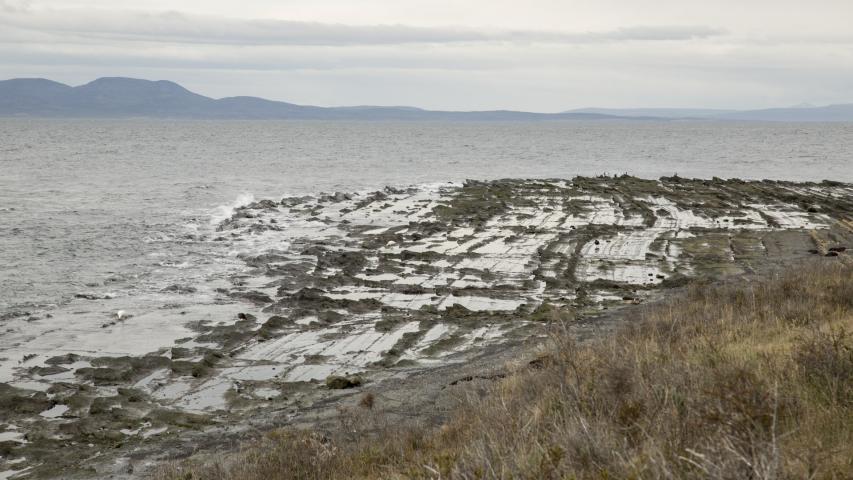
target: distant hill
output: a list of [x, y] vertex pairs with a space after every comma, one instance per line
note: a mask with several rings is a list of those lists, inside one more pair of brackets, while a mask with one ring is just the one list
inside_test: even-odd
[[731, 112], [718, 116], [718, 118], [730, 120], [741, 120], [782, 121], [823, 122], [848, 122], [853, 121], [853, 104], [842, 104], [817, 107], [803, 107], [777, 108], [747, 111]]
[[588, 113], [548, 114], [506, 111], [458, 112], [424, 110], [410, 107], [389, 107], [367, 106], [331, 108], [299, 105], [244, 96], [215, 99], [194, 93], [173, 82], [110, 77], [98, 79], [85, 85], [74, 87], [43, 79], [16, 79], [0, 81], [0, 116], [52, 117], [85, 118], [89, 117], [110, 118], [144, 117], [151, 118], [246, 119], [409, 120], [532, 121], [547, 120], [577, 120], [620, 119], [616, 116]]
[[728, 121], [811, 122], [853, 122], [853, 104], [844, 104], [825, 106], [804, 106], [743, 111], [714, 109], [646, 108], [621, 109], [613, 108], [587, 108], [568, 111], [567, 113], [593, 113], [625, 117], [639, 117], [674, 120], [683, 119], [698, 119]]
[[624, 109], [612, 108], [585, 108], [581, 109], [571, 110], [565, 113], [593, 113], [609, 115], [633, 117], [644, 117], [668, 119], [683, 118], [709, 118], [735, 112], [735, 110], [708, 109], [666, 108], [628, 108]]
[[373, 120], [509, 121], [590, 120], [678, 120], [688, 119], [756, 121], [853, 121], [853, 104], [816, 107], [812, 106], [744, 111], [705, 109], [638, 108], [628, 109], [589, 108], [551, 114], [504, 110], [463, 112], [459, 111], [433, 111], [404, 106], [386, 107], [375, 106], [329, 107], [306, 106], [245, 96], [216, 99], [197, 94], [173, 82], [114, 77], [106, 77], [75, 87], [44, 79], [15, 79], [0, 81], [0, 116], [4, 117], [129, 118], [262, 119]]
[[72, 87], [45, 79], [14, 79], [0, 82], [0, 113], [8, 115], [23, 113], [34, 115], [51, 115], [58, 114], [67, 108], [68, 100], [72, 94]]

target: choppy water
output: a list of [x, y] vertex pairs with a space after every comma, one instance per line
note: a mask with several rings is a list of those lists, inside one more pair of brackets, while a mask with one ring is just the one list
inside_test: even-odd
[[430, 123], [210, 122], [18, 120], [0, 120], [0, 313], [15, 309], [36, 309], [62, 303], [83, 292], [128, 297], [168, 285], [218, 275], [232, 264], [234, 253], [199, 240], [212, 234], [214, 221], [226, 217], [233, 206], [259, 198], [326, 191], [354, 191], [396, 185], [512, 177], [571, 177], [578, 174], [625, 173], [646, 177], [666, 175], [853, 181], [853, 124], [638, 123], [520, 123], [514, 124]]

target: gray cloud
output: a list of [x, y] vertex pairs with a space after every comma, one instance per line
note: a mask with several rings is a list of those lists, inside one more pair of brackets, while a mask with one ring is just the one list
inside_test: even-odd
[[533, 38], [542, 41], [550, 41], [556, 43], [588, 43], [634, 41], [680, 41], [698, 39], [704, 39], [726, 35], [726, 30], [707, 26], [664, 26], [641, 26], [622, 28], [610, 31], [601, 32], [569, 33], [558, 33], [538, 32], [532, 35], [526, 32], [519, 32], [510, 35], [518, 39], [526, 40], [528, 35]]
[[0, 11], [8, 13], [23, 13], [29, 11], [31, 7], [31, 1], [27, 0], [19, 0], [15, 1], [9, 0], [0, 0]]
[[[803, 11], [790, 7], [787, 21], [766, 19], [767, 7], [750, 3], [751, 12], [743, 12], [734, 0], [721, 0], [725, 6], [680, 8], [682, 0], [660, 0], [658, 10], [631, 11], [634, 0], [596, 0], [603, 6], [599, 18], [557, 0], [532, 0], [534, 8], [511, 7], [516, 14], [537, 13], [536, 21], [516, 21], [508, 9], [503, 21], [484, 0], [466, 0], [469, 16], [459, 14], [460, 27], [441, 27], [452, 15], [413, 26], [433, 3], [420, 0], [403, 15], [394, 0], [371, 0], [358, 6], [367, 13], [384, 12], [382, 6], [394, 6], [400, 15], [354, 17], [300, 1], [308, 15], [289, 17], [326, 22], [275, 20], [280, 9], [270, 7], [269, 20], [241, 19], [227, 14], [237, 6], [217, 10], [220, 16], [172, 11], [139, 11], [140, 3], [117, 0], [0, 0], [0, 77], [41, 76], [77, 85], [101, 76], [119, 75], [175, 80], [200, 93], [213, 96], [256, 95], [288, 101], [326, 105], [367, 104], [406, 104], [442, 109], [476, 109], [505, 108], [550, 111], [587, 106], [670, 106], [759, 107], [801, 103], [841, 103], [853, 100], [853, 38], [845, 28], [813, 28], [816, 22], [824, 26], [843, 14], [812, 13], [809, 21], [802, 20]], [[194, 12], [212, 12], [208, 2], [226, 5], [225, 0], [180, 2], [180, 6]], [[449, 0], [433, 0], [444, 3], [447, 11], [456, 14], [459, 9]], [[495, 19], [503, 28], [482, 27]], [[168, 6], [167, 0], [145, 2]], [[90, 7], [68, 9], [71, 3]], [[97, 3], [113, 10], [91, 8]], [[345, 0], [316, 0], [339, 4]], [[253, 13], [264, 18], [263, 8]], [[811, 21], [823, 15], [824, 23]]]
[[449, 27], [418, 27], [403, 25], [384, 25], [362, 26], [279, 20], [235, 19], [195, 15], [175, 11], [152, 13], [127, 12], [123, 11], [37, 10], [15, 5], [0, 3], [8, 12], [0, 19], [0, 25], [34, 33], [62, 34], [94, 39], [139, 40], [173, 43], [201, 43], [225, 45], [312, 45], [316, 46], [426, 44], [497, 42], [586, 43], [638, 41], [668, 41], [698, 39], [725, 35], [725, 30], [704, 26], [640, 26], [609, 31], [572, 33], [517, 30], [479, 30]]

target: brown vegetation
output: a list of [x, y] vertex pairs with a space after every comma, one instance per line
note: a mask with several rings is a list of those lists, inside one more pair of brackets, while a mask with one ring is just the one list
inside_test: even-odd
[[567, 332], [555, 334], [553, 345], [536, 361], [495, 382], [489, 390], [466, 401], [443, 426], [386, 426], [373, 408], [353, 408], [344, 429], [327, 437], [310, 431], [277, 430], [229, 457], [201, 457], [171, 465], [158, 473], [161, 479], [422, 478], [717, 478], [721, 479], [846, 478], [853, 477], [853, 268], [828, 259], [819, 265], [799, 266], [775, 277], [751, 282], [738, 281], [725, 284], [692, 283], [684, 294], [640, 310], [616, 334], [579, 346]]

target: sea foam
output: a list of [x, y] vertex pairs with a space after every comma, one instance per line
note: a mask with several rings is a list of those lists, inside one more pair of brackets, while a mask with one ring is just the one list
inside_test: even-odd
[[242, 193], [230, 204], [217, 206], [214, 210], [210, 217], [210, 221], [211, 225], [217, 225], [223, 221], [226, 220], [232, 216], [237, 208], [247, 205], [255, 201], [254, 195], [250, 193]]

